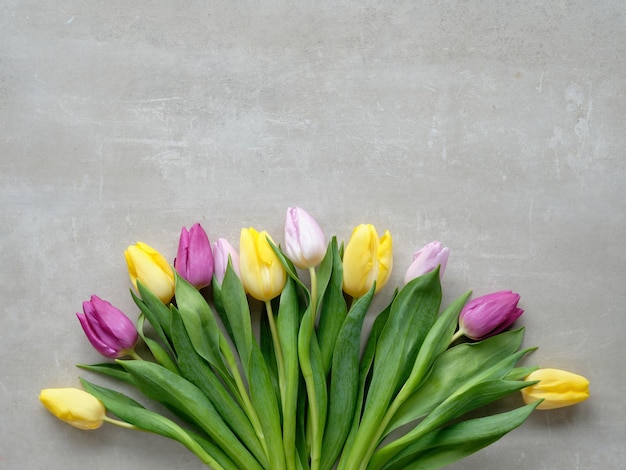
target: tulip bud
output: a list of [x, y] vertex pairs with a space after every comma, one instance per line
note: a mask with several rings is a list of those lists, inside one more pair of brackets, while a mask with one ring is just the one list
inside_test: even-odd
[[229, 256], [231, 261], [232, 267], [238, 277], [240, 275], [239, 267], [240, 263], [239, 259], [239, 255], [230, 243], [225, 238], [220, 238], [213, 246], [214, 276], [220, 285], [222, 285], [228, 264]]
[[55, 389], [45, 389], [40, 392], [39, 398], [43, 405], [55, 416], [59, 419], [81, 430], [90, 430], [99, 428], [102, 424], [105, 416], [105, 408], [103, 404], [92, 395], [82, 390], [74, 388], [57, 388]]
[[343, 290], [352, 297], [360, 297], [367, 293], [376, 281], [376, 292], [380, 291], [387, 281], [391, 273], [393, 263], [392, 254], [392, 239], [389, 231], [385, 231], [384, 235], [379, 238], [375, 227], [369, 224], [361, 224], [355, 228], [345, 250], [343, 258]]
[[174, 267], [178, 274], [199, 290], [210, 285], [213, 272], [213, 256], [210, 243], [206, 233], [200, 224], [196, 223], [188, 231], [184, 226], [181, 231], [177, 255], [174, 261]]
[[520, 297], [517, 293], [509, 291], [502, 291], [482, 296], [472, 300], [465, 305], [459, 316], [459, 328], [466, 337], [475, 340], [481, 340], [497, 334], [501, 332], [514, 323], [517, 318], [522, 315], [523, 309], [516, 307]]
[[439, 277], [443, 276], [447, 263], [449, 255], [449, 247], [444, 247], [439, 241], [433, 241], [414, 253], [413, 260], [406, 273], [404, 280], [405, 284], [413, 279], [432, 271], [438, 266], [440, 266]]
[[136, 289], [138, 281], [153, 292], [162, 302], [166, 303], [170, 301], [174, 295], [175, 289], [175, 282], [173, 270], [164, 257], [158, 252], [151, 247], [144, 243], [139, 242], [135, 245], [129, 246], [125, 252], [125, 256], [131, 280]]
[[569, 406], [583, 401], [589, 398], [589, 381], [584, 377], [567, 371], [545, 368], [547, 369], [539, 369], [531, 373], [525, 380], [530, 381], [540, 380], [535, 384], [527, 387], [521, 390], [523, 399], [526, 404], [532, 403], [543, 398], [545, 400], [538, 405], [536, 409], [541, 410], [551, 409]]
[[245, 291], [258, 300], [267, 301], [279, 295], [284, 287], [286, 280], [286, 273], [285, 269], [268, 241], [271, 240], [267, 232], [257, 232], [254, 228], [241, 229], [240, 242], [240, 274]]
[[299, 208], [288, 208], [287, 213], [285, 227], [285, 253], [290, 260], [299, 268], [306, 269], [317, 266], [321, 262], [325, 255], [326, 251], [326, 244], [324, 234], [322, 230], [314, 218], [303, 209]]
[[83, 302], [83, 314], [76, 314], [88, 339], [96, 350], [106, 357], [118, 358], [132, 352], [138, 340], [138, 333], [132, 321], [122, 312], [108, 302], [92, 294], [90, 301]]

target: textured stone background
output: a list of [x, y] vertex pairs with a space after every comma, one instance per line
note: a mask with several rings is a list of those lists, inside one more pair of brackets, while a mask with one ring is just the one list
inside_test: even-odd
[[202, 466], [177, 444], [156, 436], [107, 428], [84, 434], [52, 419], [36, 400], [39, 388], [77, 385], [75, 364], [101, 361], [84, 337], [73, 314], [93, 292], [134, 314], [122, 250], [141, 239], [173, 259], [180, 227], [200, 220], [214, 239], [222, 235], [235, 242], [243, 225], [268, 229], [280, 242], [285, 209], [296, 204], [309, 210], [330, 233], [347, 240], [353, 226], [364, 221], [391, 230], [395, 241], [395, 270], [390, 285], [381, 292], [377, 305], [383, 305], [403, 276], [413, 250], [436, 238], [452, 248], [444, 283], [446, 301], [472, 287], [477, 295], [507, 288], [521, 293], [525, 314], [518, 324], [527, 326], [526, 344], [541, 346], [527, 362], [573, 370], [590, 378], [592, 399], [574, 408], [534, 414], [522, 427], [489, 448], [452, 467], [456, 469], [620, 469], [624, 460], [624, 359], [626, 231], [625, 173], [626, 3], [617, 0], [524, 2], [434, 1], [235, 2], [231, 1], [3, 1], [0, 7], [0, 295], [1, 299], [0, 468], [198, 469]]

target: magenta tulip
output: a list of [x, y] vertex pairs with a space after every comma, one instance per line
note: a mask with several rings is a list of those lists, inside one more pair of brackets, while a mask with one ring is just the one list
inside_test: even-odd
[[76, 314], [88, 339], [96, 350], [106, 357], [117, 358], [124, 356], [132, 352], [138, 340], [138, 333], [132, 321], [122, 312], [108, 302], [92, 294], [89, 301], [83, 302], [83, 314], [79, 313]]
[[290, 260], [299, 268], [304, 269], [315, 267], [321, 262], [325, 255], [326, 251], [326, 243], [324, 233], [315, 219], [303, 209], [289, 207], [287, 211], [285, 226], [285, 253]]
[[404, 280], [405, 284], [413, 279], [432, 271], [438, 266], [440, 266], [439, 274], [441, 279], [443, 275], [447, 264], [450, 251], [448, 247], [444, 247], [439, 241], [433, 241], [414, 253], [412, 262], [407, 270]]
[[223, 238], [219, 238], [213, 247], [214, 275], [219, 285], [223, 283], [224, 278], [228, 264], [229, 256], [231, 261], [232, 267], [238, 277], [240, 276], [239, 271], [239, 254], [229, 242]]
[[174, 266], [178, 274], [198, 289], [205, 287], [210, 285], [213, 273], [213, 256], [210, 243], [206, 233], [200, 224], [196, 223], [187, 231], [186, 227], [182, 227], [176, 259], [174, 261]]
[[481, 340], [500, 333], [514, 323], [516, 319], [522, 315], [523, 309], [516, 307], [520, 298], [519, 294], [508, 291], [501, 291], [473, 299], [467, 303], [462, 310], [459, 317], [459, 332], [461, 332], [467, 337], [474, 340]]

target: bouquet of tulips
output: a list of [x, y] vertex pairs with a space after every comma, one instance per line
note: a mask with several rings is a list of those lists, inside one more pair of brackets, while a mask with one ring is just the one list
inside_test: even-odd
[[[103, 355], [115, 361], [79, 367], [115, 378], [166, 407], [174, 416], [159, 414], [121, 392], [81, 379], [83, 390], [73, 388], [41, 390], [40, 400], [57, 417], [80, 429], [96, 429], [104, 422], [155, 433], [178, 441], [213, 469], [280, 470], [438, 469], [491, 444], [521, 424], [533, 410], [567, 406], [588, 398], [588, 380], [567, 371], [516, 366], [532, 348], [521, 349], [524, 330], [509, 328], [524, 311], [518, 307], [519, 295], [505, 290], [469, 300], [469, 292], [442, 308], [441, 280], [450, 250], [435, 241], [416, 252], [401, 287], [395, 291], [388, 306], [378, 313], [369, 332], [362, 328], [374, 296], [388, 281], [392, 268], [392, 237], [387, 231], [380, 238], [373, 225], [358, 225], [345, 246], [333, 237], [328, 244], [318, 223], [302, 208], [288, 208], [283, 246], [276, 245], [268, 233], [242, 229], [238, 252], [223, 238], [212, 245], [200, 224], [182, 230], [174, 267], [158, 252], [142, 242], [129, 247], [125, 253], [139, 314], [136, 323], [105, 300], [93, 295], [77, 316], [89, 341]], [[504, 413], [467, 413], [520, 390], [525, 404]]]

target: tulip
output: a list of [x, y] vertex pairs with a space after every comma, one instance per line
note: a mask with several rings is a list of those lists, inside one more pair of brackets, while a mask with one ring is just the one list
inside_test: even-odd
[[83, 314], [79, 313], [76, 314], [87, 337], [95, 349], [103, 355], [110, 358], [118, 358], [132, 353], [138, 340], [138, 333], [132, 321], [122, 312], [108, 302], [92, 294], [90, 301], [83, 302]]
[[199, 290], [210, 285], [213, 272], [213, 256], [210, 243], [206, 233], [200, 224], [196, 223], [188, 230], [184, 226], [181, 231], [177, 255], [174, 261], [174, 267], [178, 274]]
[[517, 293], [509, 291], [502, 291], [482, 296], [472, 300], [465, 305], [459, 316], [459, 333], [463, 334], [467, 337], [474, 340], [481, 340], [497, 334], [501, 332], [514, 323], [517, 318], [522, 315], [523, 309], [516, 307], [520, 297]]
[[170, 301], [174, 295], [175, 289], [175, 282], [173, 270], [164, 257], [158, 252], [151, 247], [144, 243], [139, 242], [135, 245], [129, 246], [125, 252], [125, 256], [131, 280], [136, 289], [138, 281], [153, 292], [162, 302], [166, 303]]
[[307, 269], [317, 266], [321, 262], [325, 255], [326, 251], [326, 243], [324, 233], [314, 218], [303, 209], [299, 208], [288, 208], [286, 217], [285, 228], [285, 252], [287, 256], [298, 268]]
[[531, 373], [525, 380], [530, 381], [540, 380], [535, 384], [527, 387], [521, 390], [522, 396], [525, 403], [529, 404], [538, 400], [543, 399], [544, 401], [538, 405], [537, 409], [544, 410], [569, 406], [583, 401], [589, 398], [589, 382], [585, 377], [566, 371], [555, 369], [545, 368], [547, 369], [539, 369]]
[[232, 245], [224, 238], [219, 238], [213, 246], [214, 275], [220, 286], [223, 282], [228, 264], [229, 258], [230, 257], [231, 264], [234, 271], [239, 277], [239, 267], [240, 263], [239, 259], [239, 255]]
[[286, 272], [281, 262], [268, 241], [268, 239], [273, 242], [266, 231], [258, 232], [252, 228], [243, 228], [240, 235], [240, 274], [245, 291], [258, 300], [267, 301], [279, 295], [284, 287], [286, 280]]
[[407, 270], [404, 280], [405, 284], [411, 280], [432, 271], [438, 266], [440, 266], [439, 277], [443, 276], [447, 263], [450, 251], [448, 247], [444, 247], [439, 241], [433, 241], [414, 253], [412, 262]]
[[376, 281], [376, 292], [380, 291], [387, 281], [391, 273], [393, 261], [392, 256], [392, 239], [389, 231], [385, 231], [384, 235], [379, 238], [375, 227], [369, 224], [361, 224], [355, 228], [345, 250], [343, 258], [343, 290], [352, 297], [360, 297], [367, 293]]
[[105, 408], [103, 404], [92, 395], [82, 390], [74, 388], [54, 388], [41, 390], [39, 398], [43, 405], [55, 416], [61, 420], [81, 430], [90, 430], [99, 428], [102, 424], [105, 417]]

